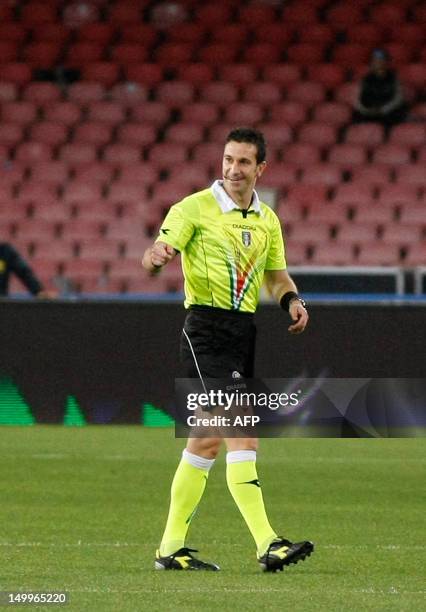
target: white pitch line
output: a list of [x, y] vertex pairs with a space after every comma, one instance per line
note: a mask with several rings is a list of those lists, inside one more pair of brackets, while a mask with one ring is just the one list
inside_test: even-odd
[[[76, 542], [46, 542], [36, 541], [20, 542], [0, 541], [0, 547], [55, 547], [59, 548], [76, 547], [109, 547], [113, 548], [140, 547], [146, 546], [141, 543], [135, 542], [123, 542], [119, 541], [111, 542], [86, 542], [79, 540]], [[365, 545], [366, 544], [354, 545], [349, 544], [345, 545], [337, 544], [320, 544], [316, 543], [317, 550], [325, 549], [338, 550], [366, 550], [370, 549], [394, 551], [403, 550], [426, 550], [426, 545], [411, 545], [389, 544]]]

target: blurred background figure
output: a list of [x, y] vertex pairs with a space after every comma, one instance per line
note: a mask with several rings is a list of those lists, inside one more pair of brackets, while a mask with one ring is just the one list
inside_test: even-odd
[[39, 298], [53, 298], [54, 294], [45, 290], [43, 286], [27, 263], [13, 247], [8, 243], [0, 242], [0, 297], [5, 297], [8, 293], [8, 289], [10, 277], [12, 273], [18, 277], [31, 294]]
[[407, 114], [407, 105], [404, 99], [401, 85], [396, 72], [391, 66], [391, 59], [387, 51], [383, 49], [375, 49], [372, 53], [370, 63], [370, 69], [361, 82], [358, 96], [353, 114], [353, 121], [357, 123], [364, 122], [379, 122], [388, 127], [403, 122]]

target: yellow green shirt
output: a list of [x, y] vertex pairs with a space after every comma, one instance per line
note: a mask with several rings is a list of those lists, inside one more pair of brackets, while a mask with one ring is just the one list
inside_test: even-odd
[[181, 253], [185, 286], [185, 308], [194, 305], [207, 305], [230, 310], [239, 310], [245, 312], [255, 312], [259, 300], [260, 290], [263, 280], [264, 270], [280, 270], [286, 268], [284, 245], [281, 226], [278, 218], [268, 205], [260, 202], [256, 191], [246, 217], [225, 191], [221, 181], [215, 181], [211, 187], [191, 195], [172, 206], [163, 222], [157, 240], [168, 244]]

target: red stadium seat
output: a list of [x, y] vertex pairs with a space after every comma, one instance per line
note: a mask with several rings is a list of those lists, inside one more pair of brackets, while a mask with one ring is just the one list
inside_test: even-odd
[[102, 186], [98, 183], [89, 183], [85, 181], [75, 180], [66, 185], [62, 195], [62, 200], [66, 203], [72, 203], [76, 202], [89, 204], [102, 198]]
[[400, 248], [395, 244], [385, 244], [374, 241], [372, 242], [363, 244], [357, 259], [357, 264], [371, 266], [394, 266], [399, 265], [400, 259]]
[[283, 63], [267, 65], [262, 67], [262, 79], [267, 82], [272, 82], [278, 85], [288, 86], [301, 80], [302, 78], [300, 66], [294, 64]]
[[313, 112], [313, 119], [316, 121], [337, 126], [341, 126], [347, 123], [351, 117], [351, 109], [345, 104], [334, 102], [325, 102], [314, 107]]
[[354, 214], [354, 218], [357, 223], [368, 223], [377, 225], [385, 223], [389, 223], [393, 221], [395, 212], [392, 207], [384, 207], [379, 204], [373, 206], [369, 202], [361, 204], [350, 204]]
[[59, 199], [58, 192], [58, 183], [53, 183], [47, 184], [43, 182], [39, 181], [37, 177], [32, 180], [28, 181], [23, 184], [19, 192], [19, 198], [20, 202], [25, 204], [42, 202], [56, 206]]
[[5, 81], [11, 82], [19, 84], [25, 84], [31, 81], [32, 76], [32, 72], [30, 67], [27, 63], [13, 62], [7, 62], [9, 63], [2, 62], [0, 65], [0, 80]]
[[194, 122], [194, 123], [207, 126], [213, 124], [218, 121], [219, 111], [216, 105], [208, 102], [196, 102], [182, 108], [182, 113], [181, 118], [184, 123]]
[[272, 148], [274, 149], [282, 147], [292, 142], [293, 140], [293, 131], [290, 126], [285, 124], [263, 123], [265, 124], [260, 124], [256, 127], [264, 134], [267, 144], [268, 148]]
[[418, 189], [416, 185], [402, 184], [389, 184], [381, 187], [379, 199], [381, 205], [391, 205], [408, 203], [414, 206], [418, 201]]
[[61, 43], [60, 41], [39, 41], [25, 45], [23, 52], [23, 59], [33, 68], [43, 68], [56, 65], [58, 62], [62, 52]]
[[79, 254], [83, 260], [93, 259], [105, 262], [115, 261], [118, 257], [120, 252], [120, 241], [113, 239], [102, 238], [100, 239], [92, 240], [88, 242], [83, 242], [80, 247], [80, 252]]
[[165, 135], [165, 141], [168, 142], [182, 144], [189, 146], [193, 146], [202, 141], [204, 134], [204, 127], [196, 123], [178, 123], [169, 127]]
[[[32, 218], [41, 219], [45, 219], [56, 222], [58, 224], [64, 224], [71, 218], [72, 214], [71, 207], [61, 203], [56, 203], [51, 201], [37, 200], [32, 204]], [[50, 247], [53, 251], [51, 243]]]
[[158, 166], [166, 169], [176, 163], [186, 161], [187, 155], [187, 146], [174, 143], [159, 143], [151, 146], [149, 153], [149, 160], [153, 162]]
[[243, 91], [243, 97], [244, 101], [260, 104], [266, 107], [273, 104], [278, 103], [282, 100], [282, 95], [280, 87], [270, 82], [256, 82], [258, 83], [248, 84]]
[[398, 223], [392, 223], [387, 225], [383, 228], [382, 239], [385, 244], [394, 244], [407, 247], [420, 241], [422, 233], [421, 227], [416, 223], [406, 224], [403, 222]]
[[155, 3], [150, 12], [150, 20], [156, 27], [165, 28], [179, 27], [189, 17], [186, 9], [182, 4]]
[[12, 102], [16, 100], [18, 96], [18, 89], [15, 83], [0, 82], [0, 103], [2, 104], [5, 102]]
[[273, 123], [286, 123], [293, 127], [297, 126], [305, 121], [307, 113], [307, 109], [299, 103], [295, 102], [285, 102], [271, 106], [270, 117]]
[[176, 43], [167, 43], [158, 47], [155, 56], [156, 61], [161, 65], [168, 69], [173, 68], [175, 69], [184, 64], [190, 63], [194, 58], [194, 45], [191, 43]]
[[123, 67], [127, 81], [129, 81], [143, 84], [147, 86], [154, 86], [163, 81], [163, 67], [155, 63], [150, 63], [135, 64], [131, 64]]
[[73, 243], [65, 240], [55, 240], [53, 245], [51, 241], [47, 242], [41, 241], [35, 243], [34, 253], [35, 257], [39, 258], [50, 259], [57, 262], [69, 260], [74, 256], [75, 252]]
[[321, 244], [326, 245], [330, 239], [330, 224], [326, 222], [325, 223], [313, 222], [311, 223], [306, 221], [300, 224], [295, 224], [292, 228], [289, 234], [292, 242], [298, 242], [307, 245], [319, 245]]
[[426, 141], [426, 127], [425, 125], [413, 123], [414, 124], [403, 124], [395, 126], [392, 130], [390, 136], [390, 142], [393, 143], [411, 146], [422, 146]]
[[268, 24], [273, 23], [276, 19], [276, 14], [274, 8], [270, 6], [258, 4], [250, 4], [248, 5], [244, 5], [239, 8], [238, 19], [240, 23], [249, 25], [256, 24], [256, 27], [262, 27], [263, 24]]
[[410, 185], [416, 185], [420, 187], [424, 187], [425, 183], [425, 167], [421, 164], [411, 164], [406, 166], [404, 165], [399, 166], [396, 170], [396, 180], [398, 183]]
[[87, 201], [81, 200], [76, 200], [71, 202], [70, 206], [73, 212], [73, 217], [77, 218], [81, 221], [89, 221], [91, 222], [96, 221], [99, 223], [110, 223], [115, 221], [119, 216], [119, 205], [104, 199], [101, 199]]
[[384, 26], [404, 23], [406, 20], [406, 11], [404, 7], [396, 4], [384, 3], [371, 7], [369, 14], [369, 18], [372, 23], [377, 23]]
[[242, 58], [244, 62], [260, 67], [263, 67], [267, 65], [280, 62], [282, 58], [282, 54], [281, 49], [272, 43], [268, 42], [259, 42], [246, 47]]
[[364, 23], [355, 24], [347, 28], [346, 32], [346, 36], [349, 43], [361, 44], [365, 44], [370, 47], [378, 44], [378, 43], [382, 38], [382, 28], [376, 23]]
[[348, 206], [340, 203], [329, 203], [325, 204], [321, 203], [318, 205], [312, 203], [308, 208], [307, 213], [307, 220], [311, 222], [327, 222], [333, 225], [342, 225], [348, 222]]
[[353, 245], [348, 243], [338, 241], [340, 242], [329, 242], [326, 244], [317, 246], [314, 250], [312, 257], [310, 261], [310, 265], [331, 266], [348, 266], [354, 264], [354, 250]]
[[134, 164], [126, 164], [119, 167], [119, 172], [117, 180], [121, 180], [123, 182], [131, 182], [136, 183], [141, 182], [147, 185], [154, 183], [158, 180], [158, 169], [157, 167], [146, 162], [141, 162]]
[[[187, 22], [179, 25], [179, 27], [168, 29], [167, 34], [168, 40], [176, 42], [184, 42], [191, 43], [199, 47], [207, 37], [206, 27], [203, 25], [195, 22]], [[216, 35], [220, 32], [224, 31], [233, 26], [226, 26], [226, 25], [211, 33], [216, 39]]]
[[52, 148], [48, 144], [39, 142], [32, 141], [28, 141], [21, 144], [17, 147], [15, 155], [16, 159], [22, 162], [36, 162], [41, 161], [48, 160], [52, 158]]
[[149, 122], [156, 125], [163, 125], [169, 121], [171, 114], [171, 109], [168, 104], [161, 102], [144, 102], [146, 103], [132, 107], [131, 111], [132, 121], [140, 121]]
[[298, 244], [297, 241], [287, 240], [286, 238], [286, 260], [288, 265], [305, 265], [308, 259], [307, 254], [307, 249], [305, 244]]
[[156, 99], [161, 102], [164, 102], [173, 107], [177, 106], [181, 106], [192, 102], [194, 98], [195, 94], [194, 86], [190, 83], [183, 81], [173, 81], [167, 82], [167, 81], [158, 85], [156, 89]]
[[13, 146], [17, 145], [23, 139], [24, 135], [24, 129], [21, 123], [0, 123], [0, 145]]
[[341, 172], [340, 167], [334, 165], [322, 163], [317, 165], [310, 165], [302, 169], [301, 182], [308, 184], [315, 184], [313, 185], [321, 184], [333, 186], [339, 184], [341, 180]]
[[306, 206], [309, 205], [317, 205], [326, 202], [328, 189], [327, 185], [321, 184], [295, 184], [289, 187], [286, 201], [291, 202], [299, 202]]
[[320, 160], [320, 151], [318, 147], [307, 143], [295, 143], [287, 146], [283, 151], [283, 160], [288, 162], [302, 165], [307, 164], [318, 163]]
[[335, 27], [343, 28], [348, 27], [353, 27], [354, 25], [363, 21], [363, 15], [362, 6], [351, 4], [344, 2], [333, 5], [327, 10], [326, 21]]
[[391, 181], [391, 174], [389, 166], [385, 165], [374, 164], [374, 165], [369, 164], [364, 166], [354, 167], [351, 172], [352, 180], [358, 183], [364, 183], [368, 185], [380, 185], [388, 183]]
[[178, 79], [182, 80], [186, 80], [194, 84], [204, 86], [204, 84], [208, 83], [214, 79], [214, 67], [203, 63], [198, 62], [198, 63], [181, 64], [176, 67], [176, 74]]
[[221, 165], [223, 154], [223, 143], [211, 142], [205, 142], [197, 145], [194, 149], [192, 155], [193, 160], [198, 163], [204, 163], [206, 166], [219, 175], [221, 171]]
[[[299, 23], [298, 36], [300, 41], [305, 43], [325, 45], [333, 43], [334, 41], [335, 34], [332, 28], [328, 25], [323, 23], [319, 23], [314, 19], [310, 24], [307, 19], [300, 19]], [[310, 7], [300, 5], [296, 5], [292, 8], [300, 12], [301, 17]]]
[[132, 144], [140, 146], [145, 146], [150, 145], [156, 142], [158, 136], [157, 129], [149, 123], [138, 123], [126, 122], [118, 129], [116, 137], [118, 142]]
[[342, 205], [361, 204], [373, 204], [375, 193], [374, 187], [361, 183], [345, 183], [338, 186], [334, 195], [334, 201], [338, 202]]
[[263, 24], [262, 27], [254, 28], [251, 33], [255, 42], [261, 43], [267, 43], [275, 45], [278, 49], [284, 50], [289, 43], [293, 40], [293, 33], [280, 22], [272, 22], [274, 23]]
[[121, 180], [111, 184], [109, 190], [107, 197], [109, 201], [117, 203], [120, 202], [134, 202], [142, 204], [147, 200], [147, 188], [142, 182], [134, 183]]
[[117, 124], [123, 122], [126, 117], [126, 108], [118, 102], [102, 101], [88, 103], [87, 112], [88, 119], [95, 121], [104, 122], [111, 124]]
[[57, 22], [51, 22], [53, 23], [45, 22], [47, 23], [35, 24], [30, 24], [31, 28], [31, 37], [33, 41], [46, 42], [54, 42], [60, 47], [65, 45], [71, 38], [71, 30], [64, 25]]
[[103, 45], [98, 42], [86, 42], [78, 42], [73, 44], [68, 48], [65, 61], [66, 65], [76, 67], [82, 66], [89, 62], [102, 61], [104, 49]]
[[377, 227], [371, 223], [351, 222], [340, 227], [338, 234], [338, 240], [343, 243], [354, 244], [371, 243], [377, 238]]
[[353, 106], [357, 98], [359, 89], [359, 83], [346, 83], [336, 89], [334, 93], [336, 101], [347, 104]]
[[68, 129], [64, 124], [47, 121], [43, 121], [34, 124], [31, 128], [29, 133], [32, 140], [41, 143], [45, 143], [52, 146], [57, 146], [66, 142], [68, 137]]
[[358, 144], [369, 146], [377, 145], [382, 143], [384, 139], [384, 131], [383, 126], [377, 123], [364, 123], [366, 124], [353, 125], [348, 128], [345, 134], [345, 140], [347, 143]]
[[349, 68], [355, 65], [367, 63], [369, 59], [371, 51], [370, 47], [363, 44], [357, 44], [348, 44], [336, 46], [333, 53], [333, 61], [337, 64]]
[[74, 125], [80, 121], [81, 113], [81, 109], [79, 105], [72, 102], [55, 102], [51, 103], [49, 102], [43, 105], [43, 114], [46, 121], [59, 122], [68, 126]]
[[133, 63], [141, 63], [147, 60], [149, 55], [148, 50], [143, 43], [138, 43], [134, 42], [132, 43], [126, 43], [116, 44], [112, 49], [110, 55], [111, 59], [118, 63], [126, 65]]
[[96, 82], [90, 82], [86, 81], [86, 82], [75, 83], [69, 86], [68, 91], [68, 99], [82, 104], [103, 100], [106, 95], [106, 90], [103, 84]]
[[22, 44], [28, 36], [29, 33], [27, 28], [22, 25], [21, 23], [17, 23], [13, 21], [7, 21], [2, 19], [0, 14], [0, 41], [10, 41]]
[[[247, 43], [249, 35], [249, 29], [247, 24], [235, 23], [227, 23], [229, 24], [224, 24], [220, 27], [212, 30], [211, 33], [212, 40], [216, 42], [229, 43], [229, 41], [241, 47]], [[204, 31], [202, 35], [205, 35]]]
[[300, 43], [289, 46], [287, 50], [287, 57], [289, 62], [305, 67], [310, 66], [313, 64], [321, 64], [324, 60], [324, 45], [320, 43], [315, 43], [308, 42], [304, 43]]
[[96, 146], [100, 146], [105, 145], [111, 141], [112, 137], [112, 130], [110, 124], [103, 122], [90, 121], [92, 122], [83, 122], [78, 124], [75, 129], [73, 136], [74, 142], [86, 143], [95, 145]]
[[183, 162], [185, 163], [180, 163], [171, 168], [169, 174], [168, 178], [172, 183], [176, 183], [184, 177], [184, 182], [195, 187], [195, 188], [200, 189], [206, 188], [212, 182], [209, 170], [205, 165], [201, 163], [191, 162], [190, 164]]
[[153, 48], [158, 38], [158, 31], [149, 24], [144, 23], [139, 20], [131, 22], [117, 24], [119, 27], [120, 38], [121, 42], [129, 42], [143, 43], [147, 48]]
[[0, 55], [2, 62], [16, 62], [18, 58], [18, 45], [17, 41], [11, 40], [0, 41]]
[[241, 125], [246, 125], [255, 124], [263, 120], [264, 113], [260, 104], [245, 102], [235, 102], [225, 108], [225, 115], [224, 119], [229, 123], [233, 123]]
[[112, 180], [114, 173], [114, 165], [103, 162], [93, 162], [88, 164], [78, 164], [72, 166], [72, 170], [73, 178], [81, 182], [85, 181], [89, 183], [108, 183]]
[[424, 204], [420, 205], [406, 205], [402, 207], [400, 214], [400, 219], [401, 223], [413, 224], [416, 223], [420, 226], [426, 226], [426, 212]]
[[120, 79], [120, 69], [117, 63], [114, 62], [98, 61], [85, 64], [82, 68], [82, 76], [84, 80], [91, 81], [96, 81], [108, 87], [110, 87]]
[[88, 163], [94, 162], [97, 158], [97, 151], [94, 145], [87, 143], [73, 143], [69, 144], [66, 144], [62, 146], [59, 152], [59, 159], [73, 164]]
[[324, 101], [325, 97], [325, 87], [320, 83], [306, 81], [304, 82], [294, 84], [287, 92], [287, 100], [294, 101], [306, 105], [313, 106]]
[[104, 223], [98, 220], [80, 219], [76, 218], [68, 221], [62, 228], [62, 238], [69, 241], [73, 240], [77, 242], [99, 238], [104, 230]]
[[377, 147], [373, 154], [373, 161], [379, 163], [396, 165], [399, 164], [409, 164], [411, 156], [409, 149], [402, 145], [397, 144], [389, 143]]
[[317, 10], [315, 5], [295, 3], [288, 6], [284, 5], [283, 18], [285, 24], [296, 24], [303, 27], [301, 29], [312, 27], [317, 24], [318, 18]]
[[42, 219], [33, 218], [31, 219], [23, 219], [17, 227], [17, 238], [25, 237], [26, 240], [37, 241], [43, 241], [50, 242], [57, 234], [57, 222], [49, 219], [41, 218]]
[[40, 103], [40, 104], [59, 101], [62, 97], [61, 92], [58, 86], [52, 83], [37, 83], [33, 82], [28, 85], [24, 90], [22, 95], [23, 99], [35, 103]]
[[136, 145], [116, 143], [108, 145], [104, 150], [103, 155], [103, 159], [107, 161], [112, 162], [119, 164], [129, 163], [133, 163], [141, 161], [141, 147]]
[[58, 21], [58, 16], [57, 7], [41, 2], [31, 2], [22, 8], [20, 15], [22, 21], [37, 24], [45, 23], [47, 22], [54, 23]]
[[29, 124], [36, 120], [37, 116], [37, 107], [32, 103], [28, 101], [21, 101], [19, 102], [9, 102], [2, 104], [1, 115], [4, 122], [18, 123], [24, 125]]
[[29, 168], [31, 172], [31, 178], [46, 184], [52, 184], [64, 183], [69, 177], [69, 170], [68, 165], [63, 161], [43, 161], [31, 164]]
[[98, 23], [87, 23], [82, 25], [77, 29], [76, 33], [79, 41], [95, 42], [105, 46], [110, 43], [114, 35], [114, 28], [112, 24], [108, 23], [96, 22]]
[[301, 222], [304, 217], [304, 206], [299, 202], [286, 202], [285, 198], [280, 201], [276, 213], [281, 221], [285, 225], [285, 229], [289, 225], [296, 223]]
[[[233, 40], [231, 44], [228, 40], [228, 43], [211, 43], [201, 48], [198, 54], [198, 61], [211, 66], [223, 65], [222, 64], [235, 62], [238, 54], [238, 47]], [[189, 49], [188, 53], [188, 57], [182, 60], [188, 62], [191, 58], [192, 52]]]
[[13, 199], [14, 197], [15, 186], [13, 184], [9, 183], [10, 184], [0, 185], [0, 204], [2, 204], [5, 200], [6, 202]]
[[25, 172], [25, 165], [14, 162], [13, 164], [0, 164], [0, 185], [15, 185], [19, 184], [23, 180]]
[[342, 84], [345, 79], [345, 73], [344, 69], [336, 65], [328, 63], [317, 63], [312, 65], [308, 65], [306, 69], [308, 79], [320, 83], [327, 88], [333, 89]]
[[355, 165], [359, 165], [363, 164], [367, 161], [365, 148], [361, 145], [353, 144], [339, 144], [332, 146], [329, 152], [328, 161], [338, 164], [349, 169], [350, 169]]
[[236, 101], [238, 97], [238, 88], [233, 83], [221, 82], [212, 82], [201, 89], [200, 94], [202, 100], [206, 102], [214, 103], [221, 106], [226, 106]]
[[405, 261], [404, 260], [405, 265], [416, 266], [424, 266], [424, 262], [426, 261], [426, 244], [424, 241], [419, 243], [413, 244], [408, 247], [408, 252]]
[[337, 135], [335, 127], [321, 122], [315, 122], [311, 123], [307, 123], [302, 126], [298, 134], [298, 138], [299, 142], [315, 144], [321, 147], [326, 147], [334, 144], [337, 140]]
[[418, 62], [420, 63], [416, 63], [408, 64], [399, 68], [399, 77], [402, 83], [412, 86], [419, 89], [420, 92], [424, 88], [424, 84], [426, 79], [426, 64]]
[[209, 4], [199, 7], [197, 11], [197, 20], [200, 24], [204, 24], [209, 27], [212, 28], [216, 26], [220, 27], [224, 24], [231, 22], [232, 11], [231, 6], [221, 3], [216, 3], [214, 4]]
[[398, 23], [394, 25], [387, 26], [386, 29], [389, 41], [399, 42], [420, 47], [422, 46], [424, 39], [424, 32], [421, 23], [407, 23]]
[[218, 122], [209, 129], [209, 140], [212, 142], [223, 145], [230, 131], [235, 127], [235, 122], [230, 122], [222, 123]]

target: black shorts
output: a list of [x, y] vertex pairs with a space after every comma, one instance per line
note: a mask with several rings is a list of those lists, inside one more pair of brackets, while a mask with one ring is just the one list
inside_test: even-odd
[[256, 328], [253, 321], [253, 314], [226, 310], [205, 306], [192, 306], [187, 314], [181, 339], [180, 354], [186, 378], [219, 378], [238, 377], [237, 373], [243, 377], [250, 378], [254, 377], [254, 363]]

